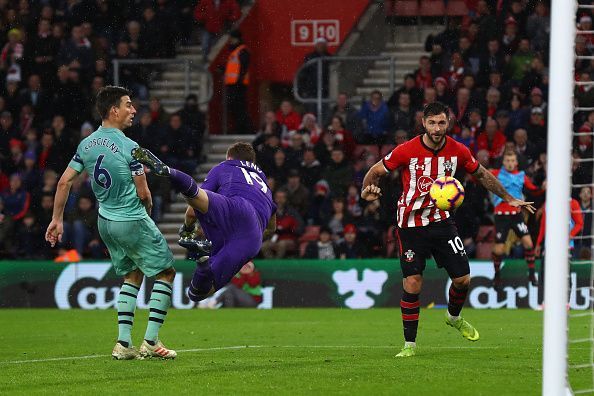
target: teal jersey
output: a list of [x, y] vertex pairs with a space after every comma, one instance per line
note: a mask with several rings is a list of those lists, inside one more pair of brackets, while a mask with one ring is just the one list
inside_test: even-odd
[[138, 197], [133, 177], [145, 173], [142, 164], [132, 158], [131, 153], [132, 148], [138, 147], [137, 143], [125, 136], [123, 132], [114, 128], [99, 127], [95, 132], [81, 141], [74, 156], [68, 165], [78, 172], [87, 171], [90, 176], [93, 191], [99, 203], [99, 215], [109, 220], [118, 221], [127, 221], [141, 219], [148, 217], [147, 211]]

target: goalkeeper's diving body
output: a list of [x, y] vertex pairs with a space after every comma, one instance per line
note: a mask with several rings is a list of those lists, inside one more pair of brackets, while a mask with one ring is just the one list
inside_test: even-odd
[[[97, 96], [96, 107], [102, 118], [102, 125], [88, 137], [81, 141], [74, 156], [58, 182], [52, 219], [44, 238], [53, 246], [62, 241], [64, 209], [74, 180], [85, 169], [90, 176], [92, 189], [99, 203], [98, 227], [100, 235], [108, 249], [116, 274], [125, 277], [117, 301], [119, 338], [113, 349], [112, 356], [119, 360], [152, 357], [168, 359], [175, 358], [176, 352], [165, 347], [159, 339], [158, 334], [171, 304], [172, 286], [175, 275], [173, 255], [161, 233], [149, 215], [152, 207], [152, 200], [143, 166], [131, 157], [130, 151], [139, 145], [124, 135], [123, 130], [131, 126], [136, 111], [132, 104], [129, 92], [121, 87], [109, 86], [101, 89]], [[146, 332], [139, 352], [132, 345], [131, 335], [137, 298], [144, 276], [155, 278], [149, 304], [150, 311]]]
[[211, 169], [200, 188], [192, 177], [176, 169], [167, 166], [147, 149], [139, 148], [132, 150], [132, 157], [153, 170], [157, 175], [169, 177], [174, 188], [184, 196], [189, 206], [186, 211], [184, 223], [180, 232], [183, 242], [191, 234], [198, 220], [207, 239], [212, 242], [212, 248], [198, 240], [195, 245], [197, 266], [188, 290], [188, 296], [193, 301], [200, 301], [212, 295], [231, 281], [245, 263], [257, 255], [262, 245], [262, 240], [272, 235], [276, 229], [276, 206], [273, 201], [271, 191], [267, 184], [265, 175], [255, 163], [255, 151], [250, 144], [239, 142], [230, 146], [227, 151], [226, 160]]

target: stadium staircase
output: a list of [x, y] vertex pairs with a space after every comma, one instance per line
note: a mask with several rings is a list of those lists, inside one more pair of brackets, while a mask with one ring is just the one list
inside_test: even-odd
[[[412, 72], [418, 68], [419, 62], [419, 58], [423, 55], [431, 55], [424, 51], [424, 42], [427, 35], [431, 33], [435, 35], [444, 29], [443, 25], [422, 25], [418, 26], [397, 26], [395, 33], [395, 40], [386, 40], [384, 50], [377, 55], [396, 57], [394, 72], [396, 89], [402, 86], [403, 80], [405, 75]], [[382, 92], [386, 101], [392, 94], [389, 89], [389, 78], [390, 70], [389, 61], [375, 61], [372, 67], [368, 70], [367, 74], [363, 79], [360, 85], [356, 87], [356, 96], [364, 100], [368, 99], [371, 92], [376, 89]]]

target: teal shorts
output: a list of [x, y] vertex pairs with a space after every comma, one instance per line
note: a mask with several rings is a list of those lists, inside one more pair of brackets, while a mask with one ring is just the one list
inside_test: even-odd
[[98, 226], [100, 235], [108, 249], [116, 274], [122, 277], [138, 268], [146, 277], [152, 277], [172, 267], [174, 262], [173, 255], [163, 236], [153, 221], [148, 217], [143, 219], [127, 221], [111, 221], [99, 215]]

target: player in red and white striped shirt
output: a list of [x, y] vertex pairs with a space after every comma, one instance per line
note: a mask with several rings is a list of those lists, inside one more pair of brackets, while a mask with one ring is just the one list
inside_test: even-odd
[[438, 266], [445, 268], [452, 281], [450, 289], [446, 323], [459, 330], [466, 339], [473, 341], [479, 340], [479, 332], [459, 315], [465, 301], [470, 281], [470, 269], [464, 246], [449, 212], [436, 208], [430, 200], [429, 191], [434, 180], [443, 176], [453, 176], [460, 167], [473, 174], [485, 188], [499, 196], [511, 206], [524, 208], [534, 214], [532, 203], [517, 199], [510, 195], [495, 176], [477, 162], [468, 148], [446, 135], [449, 123], [447, 106], [435, 101], [425, 106], [423, 118], [425, 133], [397, 147], [369, 170], [364, 179], [361, 197], [368, 201], [376, 200], [382, 195], [378, 185], [380, 178], [399, 168], [402, 173], [403, 193], [398, 202], [398, 219], [400, 247], [400, 260], [403, 277], [403, 294], [401, 305], [405, 342], [405, 346], [397, 356], [406, 357], [416, 355], [416, 338], [420, 308], [419, 296], [422, 284], [422, 277], [427, 257], [433, 256]]

